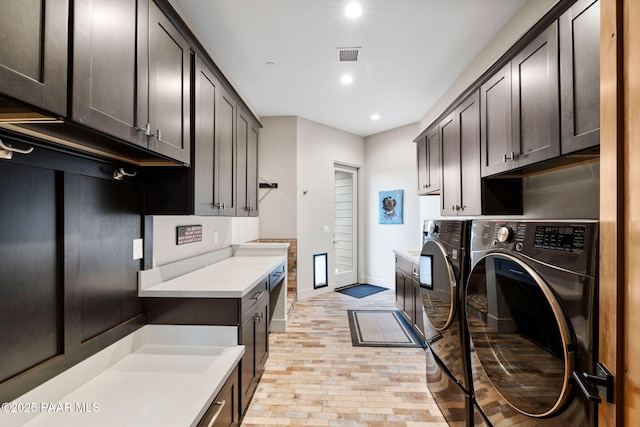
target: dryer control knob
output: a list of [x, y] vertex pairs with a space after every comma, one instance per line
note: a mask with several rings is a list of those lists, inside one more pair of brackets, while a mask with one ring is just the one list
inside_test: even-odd
[[510, 227], [506, 226], [504, 226], [499, 229], [497, 234], [497, 238], [500, 243], [508, 243], [512, 241], [513, 239], [513, 231]]
[[427, 231], [429, 235], [440, 232], [439, 231], [439, 228], [437, 224], [433, 221], [429, 221], [427, 227]]

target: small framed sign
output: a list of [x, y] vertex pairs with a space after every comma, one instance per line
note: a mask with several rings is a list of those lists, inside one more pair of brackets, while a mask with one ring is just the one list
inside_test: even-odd
[[176, 244], [179, 245], [187, 244], [202, 241], [202, 225], [191, 225], [187, 226], [177, 226], [177, 237]]

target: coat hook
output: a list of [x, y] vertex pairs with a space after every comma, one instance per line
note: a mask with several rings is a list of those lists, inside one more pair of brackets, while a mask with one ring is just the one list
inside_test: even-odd
[[34, 150], [33, 146], [26, 149], [21, 149], [15, 148], [8, 144], [5, 144], [0, 138], [0, 159], [11, 159], [14, 152], [21, 154], [28, 154]]
[[113, 171], [113, 178], [116, 180], [123, 180], [125, 176], [126, 177], [133, 177], [137, 175], [137, 172], [128, 173], [124, 171], [125, 170], [121, 167]]

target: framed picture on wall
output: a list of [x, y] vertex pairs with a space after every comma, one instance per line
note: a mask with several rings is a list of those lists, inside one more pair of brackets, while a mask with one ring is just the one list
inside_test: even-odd
[[379, 224], [403, 224], [403, 190], [392, 190], [388, 191], [379, 191]]

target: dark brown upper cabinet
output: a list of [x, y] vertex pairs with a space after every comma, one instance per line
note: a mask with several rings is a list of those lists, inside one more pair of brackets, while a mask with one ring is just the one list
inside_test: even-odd
[[196, 57], [195, 106], [195, 138], [194, 181], [195, 206], [193, 211], [197, 215], [215, 215], [234, 216], [236, 212], [236, 206], [234, 198], [234, 186], [235, 132], [234, 126], [235, 122], [236, 103], [224, 89], [213, 73], [200, 57]]
[[565, 154], [599, 145], [600, 139], [600, 5], [598, 0], [579, 0], [566, 12], [559, 18], [560, 28], [560, 70], [562, 121], [562, 137], [561, 152]]
[[258, 216], [258, 201], [257, 197], [258, 177], [258, 130], [257, 126], [249, 114], [239, 108], [237, 119], [237, 172], [236, 176], [237, 182], [236, 186], [237, 192], [237, 216]]
[[509, 169], [512, 165], [507, 163], [507, 153], [511, 152], [512, 125], [511, 118], [512, 113], [511, 98], [511, 63], [508, 63], [480, 87], [481, 100], [481, 172], [482, 176], [492, 175]]
[[560, 155], [560, 122], [559, 99], [558, 33], [557, 24], [555, 22], [517, 55], [512, 61], [512, 143], [513, 151], [506, 156], [512, 158], [515, 167], [521, 167], [552, 158]]
[[186, 40], [172, 24], [153, 1], [145, 0], [130, 1], [124, 0], [75, 0], [74, 23], [73, 95], [72, 120], [127, 142], [144, 147], [185, 164], [190, 164], [190, 47]]
[[416, 151], [417, 149], [418, 189], [418, 195], [437, 195], [440, 191], [440, 143], [439, 130], [437, 125], [428, 129], [415, 140], [417, 144]]
[[177, 29], [152, 1], [149, 10], [149, 84], [148, 129], [151, 134], [149, 141], [149, 148], [156, 152], [163, 154], [187, 164], [190, 162], [190, 138], [191, 62], [191, 50], [187, 41]]
[[149, 0], [76, 0], [74, 4], [73, 83], [73, 91], [72, 120], [115, 137], [146, 148], [148, 138], [144, 130], [147, 121], [148, 75], [148, 34]]
[[559, 123], [560, 119], [559, 103], [558, 46], [557, 24], [556, 21], [522, 50], [505, 66], [481, 86], [481, 176], [488, 176], [537, 163], [560, 155]]
[[439, 123], [442, 149], [442, 178], [441, 201], [441, 214], [445, 216], [466, 215], [481, 215], [480, 150], [480, 136], [479, 91], [475, 92], [459, 104], [452, 113]]
[[22, 1], [3, 2], [0, 18], [0, 27], [2, 31], [2, 40], [0, 44], [0, 92], [18, 100], [63, 117], [67, 115], [67, 84], [68, 28], [69, 4], [67, 0], [24, 0]]
[[237, 154], [236, 145], [236, 136], [237, 104], [235, 100], [228, 91], [222, 89], [220, 98], [219, 109], [218, 136], [216, 143], [215, 154], [216, 152], [214, 191], [214, 202], [219, 211], [219, 215], [230, 216], [234, 216], [237, 214], [236, 189], [237, 184], [235, 175]]

